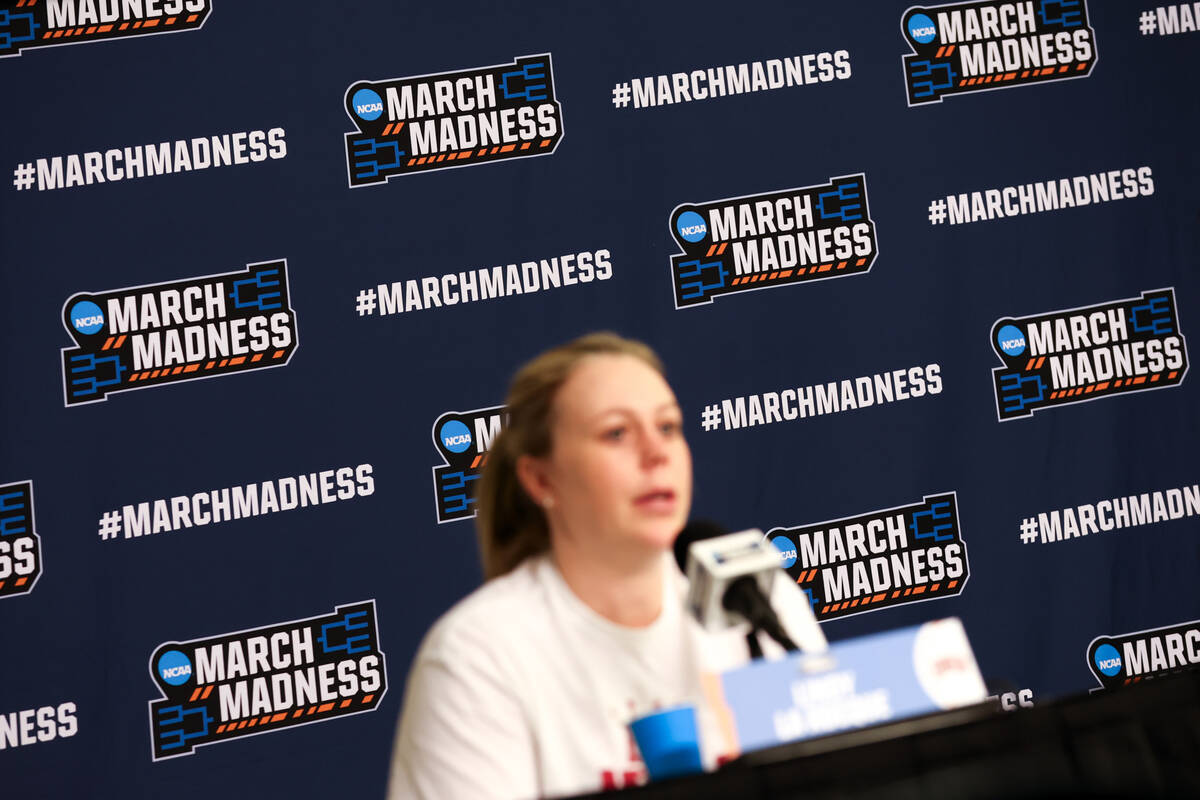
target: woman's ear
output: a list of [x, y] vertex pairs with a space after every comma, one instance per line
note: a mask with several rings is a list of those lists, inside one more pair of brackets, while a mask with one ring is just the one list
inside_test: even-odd
[[516, 466], [517, 477], [523, 489], [535, 504], [544, 507], [549, 507], [553, 505], [555, 500], [551, 484], [548, 465], [545, 459], [523, 454], [517, 459]]

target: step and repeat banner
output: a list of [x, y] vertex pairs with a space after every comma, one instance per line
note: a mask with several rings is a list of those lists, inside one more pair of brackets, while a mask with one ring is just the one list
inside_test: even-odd
[[0, 437], [0, 784], [23, 797], [381, 796], [409, 663], [426, 628], [481, 581], [472, 520], [480, 471], [505, 420], [504, 393], [514, 368], [544, 348], [592, 330], [611, 329], [655, 346], [682, 405], [695, 462], [695, 516], [768, 532], [831, 640], [952, 616], [962, 618], [984, 673], [1009, 709], [1153, 677], [1200, 662], [1200, 392], [1188, 369], [1200, 313], [1200, 104], [1196, 99], [1200, 4], [1055, 0], [939, 4], [797, 2], [285, 6], [220, 0], [8, 0], [0, 4], [0, 163], [13, 177], [0, 192]]

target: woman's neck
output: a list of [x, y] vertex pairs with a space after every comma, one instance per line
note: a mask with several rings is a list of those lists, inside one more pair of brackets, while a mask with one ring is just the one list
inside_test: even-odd
[[628, 627], [645, 627], [654, 622], [662, 611], [664, 586], [662, 554], [651, 551], [622, 560], [601, 560], [561, 540], [554, 543], [552, 554], [555, 563], [571, 591], [591, 609], [611, 622]]

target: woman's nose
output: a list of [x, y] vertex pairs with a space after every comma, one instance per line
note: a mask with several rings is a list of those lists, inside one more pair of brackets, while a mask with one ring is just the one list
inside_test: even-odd
[[668, 443], [665, 435], [654, 426], [649, 426], [642, 438], [641, 448], [643, 464], [647, 466], [653, 466], [668, 459]]

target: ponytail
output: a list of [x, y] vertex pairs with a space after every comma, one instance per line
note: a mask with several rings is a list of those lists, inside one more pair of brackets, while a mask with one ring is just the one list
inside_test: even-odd
[[544, 513], [529, 497], [518, 480], [516, 467], [517, 457], [516, 436], [502, 431], [493, 441], [488, 454], [477, 496], [477, 525], [485, 581], [506, 574], [527, 557], [549, 550], [549, 531]]

